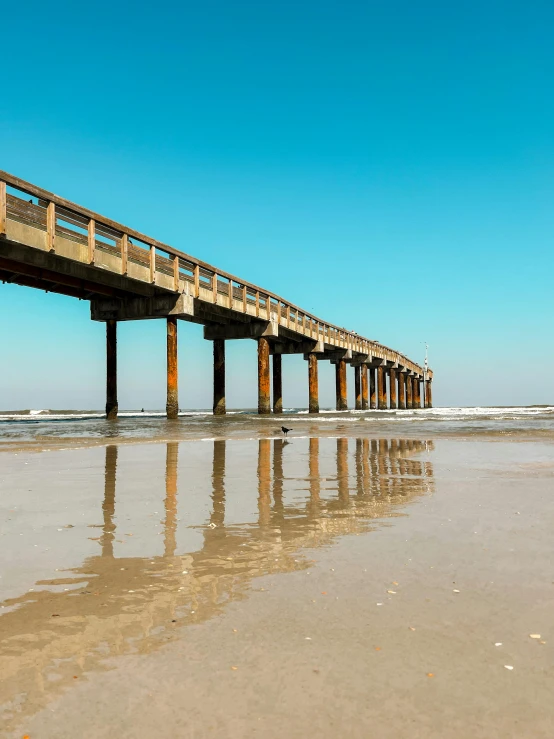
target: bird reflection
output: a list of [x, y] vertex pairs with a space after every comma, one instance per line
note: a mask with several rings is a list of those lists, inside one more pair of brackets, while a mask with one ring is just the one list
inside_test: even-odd
[[[227, 451], [227, 446], [243, 442], [214, 441], [212, 463], [205, 476], [212, 493], [205, 521], [178, 521], [179, 497], [186, 479], [179, 479], [179, 442], [168, 442], [165, 451], [165, 486], [162, 557], [145, 552], [143, 557], [117, 556], [116, 525], [118, 468], [118, 447], [112, 444], [105, 447], [101, 535], [94, 545], [100, 550], [78, 566], [49, 581], [36, 583], [47, 588], [4, 601], [2, 657], [3, 673], [0, 679], [0, 693], [5, 703], [21, 699], [20, 716], [51, 700], [50, 694], [71, 683], [72, 677], [85, 663], [87, 670], [100, 669], [105, 657], [135, 650], [138, 641], [145, 652], [167, 642], [167, 624], [203, 621], [222, 611], [228, 602], [245, 597], [256, 576], [309, 567], [301, 551], [329, 545], [339, 536], [369, 532], [380, 519], [389, 517], [395, 508], [433, 491], [433, 468], [430, 456], [434, 447], [431, 441], [339, 437], [335, 440], [317, 437], [289, 444], [282, 438], [258, 440], [255, 491], [245, 486], [245, 471], [229, 477], [229, 466], [236, 470], [237, 461]], [[226, 522], [226, 503], [235, 496], [242, 498], [252, 492], [257, 498], [253, 520], [232, 525]], [[188, 552], [179, 551], [177, 535], [179, 525], [202, 529], [199, 548]], [[56, 680], [42, 680], [42, 673], [57, 674]], [[67, 592], [62, 588], [71, 582], [73, 587]], [[60, 665], [71, 664], [65, 672]]]

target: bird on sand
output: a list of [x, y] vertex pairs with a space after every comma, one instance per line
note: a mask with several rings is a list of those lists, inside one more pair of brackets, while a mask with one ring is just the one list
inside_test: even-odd
[[289, 429], [283, 426], [282, 425], [281, 429], [285, 436], [287, 436], [288, 432], [292, 430], [293, 429]]

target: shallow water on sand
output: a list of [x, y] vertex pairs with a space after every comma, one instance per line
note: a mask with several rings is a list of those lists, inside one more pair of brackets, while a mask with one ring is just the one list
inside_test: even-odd
[[38, 453], [22, 449], [1, 456], [0, 718], [5, 736], [82, 737], [245, 737], [366, 736], [393, 737], [552, 737], [554, 730], [552, 609], [554, 605], [552, 525], [554, 521], [554, 447], [548, 442], [491, 441], [340, 434], [324, 436], [246, 440], [239, 438], [147, 444], [114, 444]]
[[327, 436], [335, 434], [353, 438], [363, 435], [377, 437], [393, 435], [399, 438], [430, 438], [450, 436], [485, 436], [554, 439], [554, 406], [518, 407], [435, 408], [431, 409], [371, 411], [348, 411], [322, 410], [320, 414], [310, 415], [303, 409], [289, 409], [279, 416], [260, 416], [253, 410], [230, 410], [226, 416], [214, 417], [210, 411], [181, 411], [178, 420], [167, 421], [164, 411], [120, 411], [118, 421], [107, 422], [100, 411], [61, 411], [41, 410], [0, 412], [0, 450], [12, 450], [23, 444], [28, 448], [30, 444], [40, 448], [69, 448], [76, 445], [104, 444], [108, 441], [120, 442], [219, 439], [251, 439], [280, 436], [282, 424], [291, 429], [291, 436]]

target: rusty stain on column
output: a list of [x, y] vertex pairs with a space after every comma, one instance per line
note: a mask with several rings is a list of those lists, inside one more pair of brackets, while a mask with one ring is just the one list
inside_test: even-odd
[[273, 354], [272, 358], [273, 374], [272, 378], [273, 390], [273, 410], [274, 414], [282, 414], [283, 410], [282, 391], [282, 354]]
[[431, 385], [432, 381], [430, 380], [426, 380], [425, 385], [425, 407], [428, 408], [432, 408], [432, 389]]
[[265, 337], [258, 338], [258, 414], [269, 414], [271, 410], [270, 397], [270, 383], [269, 342]]
[[225, 340], [221, 339], [217, 339], [213, 341], [213, 411], [214, 415], [226, 415], [226, 400], [225, 395], [226, 391], [225, 368]]
[[346, 363], [344, 359], [339, 359], [336, 365], [336, 410], [340, 411], [348, 409], [347, 402], [347, 388], [346, 367]]
[[389, 391], [390, 407], [392, 409], [397, 409], [397, 371], [393, 368], [391, 368], [390, 371]]
[[168, 419], [176, 419], [178, 416], [178, 373], [177, 350], [177, 319], [174, 317], [167, 317], [167, 392], [166, 413]]
[[412, 378], [410, 375], [406, 375], [406, 409], [413, 409], [413, 387]]
[[318, 386], [318, 364], [317, 355], [311, 352], [308, 356], [309, 391], [309, 413], [314, 414], [319, 413]]
[[361, 380], [361, 367], [358, 365], [354, 367], [355, 394], [355, 410], [362, 410], [362, 403]]
[[377, 409], [376, 383], [375, 372], [375, 368], [371, 367], [368, 369], [370, 381], [370, 409]]
[[362, 410], [367, 410], [369, 406], [368, 387], [368, 368], [366, 364], [363, 364], [361, 368], [361, 384], [362, 406]]
[[406, 375], [402, 372], [398, 372], [398, 409], [406, 409], [406, 396], [405, 392], [406, 386]]
[[377, 368], [378, 403], [378, 407], [381, 411], [387, 409], [387, 400], [386, 379], [385, 368], [381, 366]]
[[113, 420], [117, 418], [118, 412], [117, 383], [117, 322], [109, 319], [106, 323], [106, 388], [106, 419]]

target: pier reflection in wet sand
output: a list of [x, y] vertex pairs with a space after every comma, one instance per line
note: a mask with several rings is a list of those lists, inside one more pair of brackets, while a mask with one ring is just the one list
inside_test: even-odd
[[[390, 439], [309, 438], [291, 442], [281, 439], [262, 439], [257, 442], [257, 515], [245, 523], [226, 523], [226, 503], [249, 487], [236, 469], [230, 481], [226, 475], [226, 463], [244, 442], [213, 441], [210, 512], [207, 521], [179, 520], [179, 497], [189, 494], [191, 480], [179, 478], [179, 462], [192, 446], [188, 443], [168, 442], [165, 451], [165, 517], [163, 521], [163, 556], [117, 557], [118, 488], [130, 468], [118, 469], [118, 446], [105, 447], [104, 490], [101, 504], [102, 524], [98, 555], [85, 558], [81, 566], [63, 571], [63, 576], [37, 582], [42, 589], [3, 601], [0, 659], [0, 717], [12, 731], [26, 715], [34, 713], [86, 671], [105, 669], [106, 658], [133, 652], [147, 653], [180, 634], [177, 626], [206, 620], [223, 610], [229, 601], [245, 597], [254, 577], [308, 568], [308, 560], [301, 552], [332, 543], [336, 537], [367, 532], [412, 499], [433, 492], [432, 442]], [[203, 545], [193, 552], [178, 552], [178, 526], [200, 528]]]

